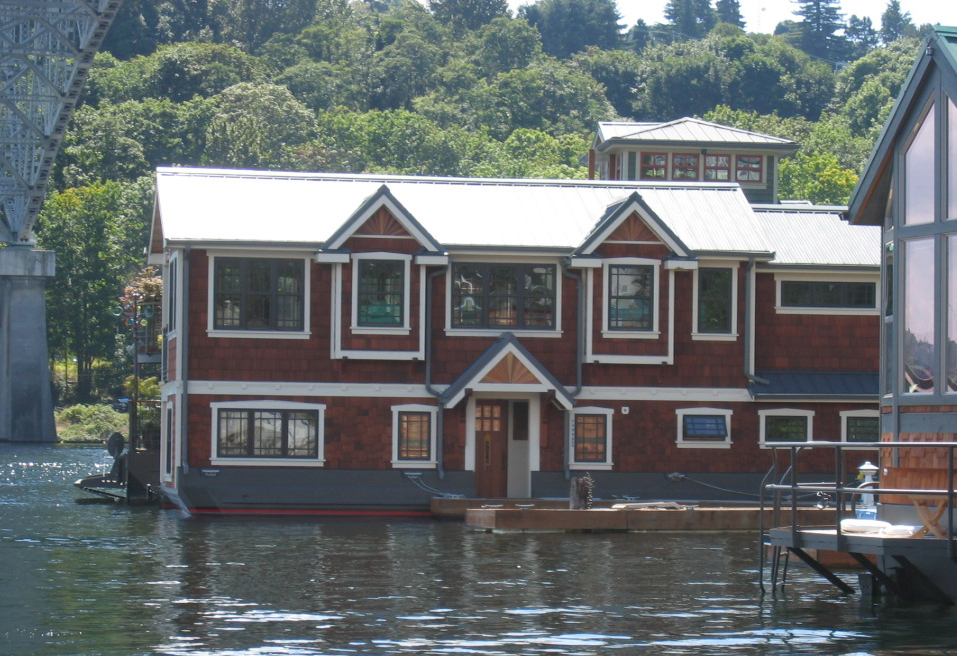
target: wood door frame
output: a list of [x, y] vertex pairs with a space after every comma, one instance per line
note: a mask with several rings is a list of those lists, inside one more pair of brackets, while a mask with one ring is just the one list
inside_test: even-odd
[[[500, 393], [488, 392], [478, 393], [468, 396], [466, 402], [466, 434], [464, 460], [466, 471], [476, 472], [476, 451], [475, 412], [476, 404], [485, 401], [526, 401], [528, 405], [528, 449], [527, 468], [522, 474], [527, 480], [526, 486], [531, 496], [532, 491], [531, 478], [532, 472], [540, 471], [540, 445], [542, 427], [543, 405], [542, 395], [537, 393], [521, 393], [504, 391]], [[512, 439], [511, 422], [508, 439]], [[508, 472], [509, 476], [519, 474], [514, 472]]]

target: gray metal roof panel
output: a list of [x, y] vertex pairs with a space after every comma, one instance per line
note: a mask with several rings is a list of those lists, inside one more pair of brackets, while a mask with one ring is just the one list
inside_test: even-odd
[[768, 205], [755, 208], [756, 220], [775, 253], [771, 265], [802, 266], [860, 266], [880, 268], [881, 230], [879, 226], [851, 225], [841, 217], [846, 208], [817, 208], [810, 206], [782, 206], [771, 209]]
[[600, 122], [599, 133], [603, 141], [613, 140], [633, 142], [675, 142], [737, 144], [748, 146], [796, 147], [795, 142], [782, 138], [709, 122], [694, 118], [686, 117], [664, 123], [619, 122]]
[[754, 217], [739, 186], [732, 184], [693, 184], [552, 180], [501, 180], [317, 174], [166, 168], [157, 170], [157, 194], [164, 237], [172, 242], [230, 240], [254, 242], [326, 242], [383, 184], [439, 243], [447, 247], [521, 247], [571, 250], [581, 244], [607, 209], [638, 191], [654, 212], [692, 248], [744, 251], [767, 250], [754, 225]]

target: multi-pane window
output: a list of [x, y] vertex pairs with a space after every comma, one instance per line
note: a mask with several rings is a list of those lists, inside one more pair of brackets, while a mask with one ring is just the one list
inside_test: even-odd
[[704, 160], [704, 180], [709, 181], [725, 182], [730, 181], [731, 177], [730, 173], [731, 169], [731, 156], [724, 154], [706, 154]]
[[731, 448], [730, 426], [732, 411], [724, 409], [714, 408], [698, 407], [680, 409], [676, 410], [677, 420], [677, 447], [682, 448]]
[[610, 265], [608, 271], [608, 328], [612, 330], [633, 331], [651, 331], [654, 327], [655, 276], [653, 265]]
[[846, 423], [845, 438], [847, 442], [878, 442], [880, 438], [879, 429], [879, 416], [850, 416], [846, 417]]
[[781, 306], [788, 307], [838, 308], [861, 309], [874, 309], [876, 305], [876, 283], [872, 282], [793, 281], [781, 281]]
[[697, 332], [702, 333], [717, 333], [726, 334], [732, 332], [732, 269], [724, 268], [699, 268], [698, 273], [698, 281]]
[[238, 330], [302, 331], [304, 327], [304, 268], [301, 260], [292, 259], [240, 258], [216, 258], [214, 262], [213, 325], [215, 329]]
[[404, 411], [398, 413], [398, 441], [397, 454], [399, 460], [431, 460], [431, 412], [410, 412]]
[[502, 264], [462, 263], [454, 266], [452, 270], [451, 309], [451, 320], [453, 328], [530, 329], [551, 329], [555, 327], [556, 281], [556, 269], [555, 265], [535, 264]]
[[404, 325], [404, 316], [405, 262], [401, 260], [382, 260], [363, 259], [358, 262], [357, 322], [360, 327], [400, 327]]
[[607, 461], [607, 416], [603, 414], [576, 414], [574, 430], [574, 460], [581, 463], [594, 462], [603, 463]]
[[801, 415], [769, 415], [763, 417], [764, 427], [764, 442], [787, 442], [808, 441], [808, 417]]
[[685, 415], [683, 418], [683, 430], [682, 435], [684, 441], [724, 441], [728, 436], [726, 421], [726, 417], [722, 415]]
[[664, 153], [646, 153], [642, 152], [640, 159], [640, 178], [646, 180], [663, 180], [667, 179], [668, 155]]
[[699, 176], [699, 154], [674, 154], [672, 158], [672, 178], [675, 180], [697, 180]]
[[313, 410], [219, 409], [218, 414], [217, 457], [254, 458], [317, 458], [319, 446], [319, 411]]
[[760, 182], [762, 179], [762, 156], [758, 155], [738, 155], [736, 158], [736, 180], [739, 182]]

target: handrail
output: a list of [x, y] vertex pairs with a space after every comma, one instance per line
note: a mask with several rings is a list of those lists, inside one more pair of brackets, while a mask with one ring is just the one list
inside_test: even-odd
[[[954, 527], [955, 475], [955, 441], [938, 442], [922, 441], [852, 442], [820, 441], [778, 442], [765, 445], [772, 450], [772, 472], [777, 469], [777, 450], [784, 449], [790, 452], [790, 481], [769, 482], [767, 474], [762, 481], [761, 498], [769, 492], [773, 502], [772, 513], [776, 518], [781, 508], [781, 493], [790, 491], [791, 519], [791, 531], [794, 544], [799, 544], [800, 521], [796, 510], [799, 495], [811, 492], [828, 492], [836, 495], [835, 528], [839, 547], [844, 537], [840, 525], [842, 514], [846, 509], [845, 497], [851, 497], [853, 511], [858, 495], [868, 494], [878, 498], [883, 495], [893, 495], [913, 497], [947, 497], [947, 530], [948, 554], [951, 559], [957, 561], [957, 534]], [[865, 487], [845, 485], [843, 478], [845, 473], [844, 452], [848, 450], [877, 450], [879, 467], [885, 449], [919, 449], [924, 448], [942, 448], [948, 450], [947, 488], [884, 488], [869, 484]], [[835, 450], [835, 483], [801, 483], [797, 481], [798, 459], [802, 451], [824, 448]]]

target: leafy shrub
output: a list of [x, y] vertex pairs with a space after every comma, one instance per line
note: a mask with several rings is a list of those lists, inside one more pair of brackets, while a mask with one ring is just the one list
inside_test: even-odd
[[112, 432], [119, 432], [126, 435], [128, 431], [128, 415], [116, 411], [107, 405], [87, 405], [79, 404], [58, 410], [55, 414], [55, 419], [59, 440], [66, 442], [98, 442], [106, 440]]

